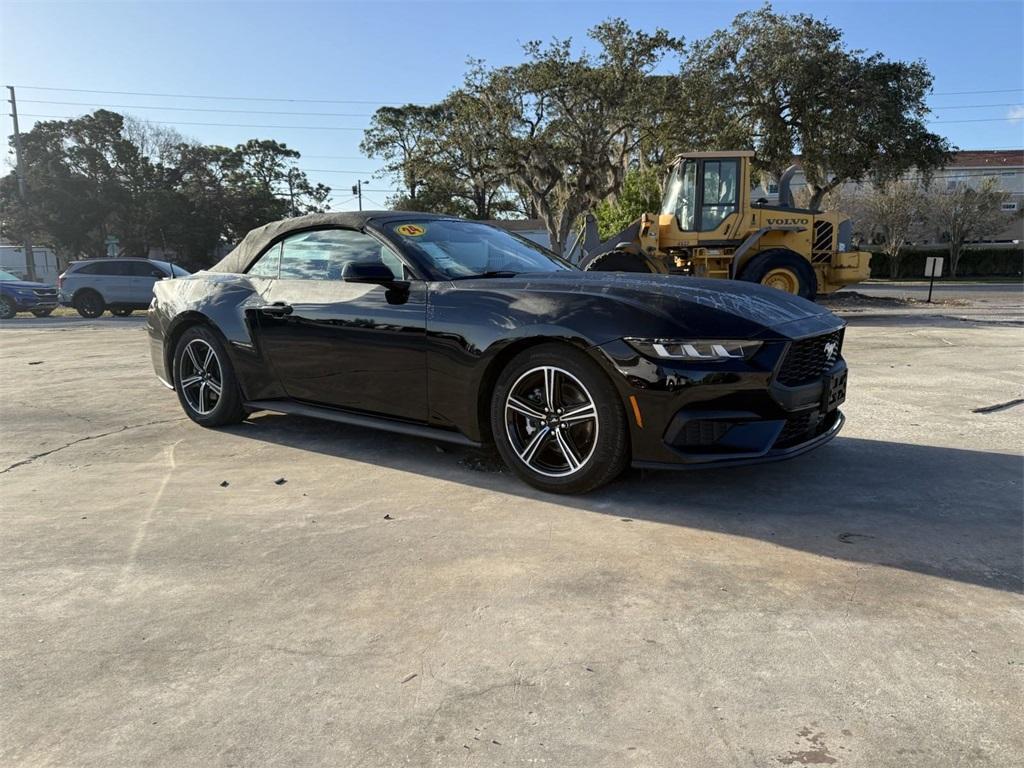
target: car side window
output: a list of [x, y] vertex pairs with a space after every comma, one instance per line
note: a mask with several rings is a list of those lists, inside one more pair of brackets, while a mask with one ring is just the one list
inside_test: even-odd
[[369, 235], [351, 230], [331, 229], [297, 233], [283, 240], [280, 262], [280, 278], [285, 279], [310, 280], [340, 280], [347, 265], [356, 263], [385, 265], [398, 280], [406, 278], [406, 269], [400, 258], [388, 247]]
[[123, 262], [111, 261], [102, 264], [99, 273], [110, 276], [135, 276], [135, 264], [138, 262]]
[[167, 277], [167, 273], [155, 265], [147, 262], [131, 262], [131, 269], [133, 276], [140, 277], [147, 277], [160, 278]]
[[121, 274], [117, 269], [119, 265], [113, 262], [104, 261], [85, 264], [74, 271], [75, 274], [83, 274], [107, 276], [111, 276]]
[[248, 274], [253, 276], [269, 278], [275, 278], [279, 276], [280, 263], [281, 243], [276, 243], [264, 253], [252, 267], [248, 270]]

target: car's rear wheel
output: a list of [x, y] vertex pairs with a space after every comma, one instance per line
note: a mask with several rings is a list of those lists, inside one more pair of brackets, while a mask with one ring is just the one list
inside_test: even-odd
[[132, 308], [118, 307], [110, 310], [113, 315], [120, 317], [124, 317], [132, 315], [133, 310]]
[[106, 307], [105, 303], [101, 295], [93, 290], [83, 290], [74, 295], [73, 304], [74, 307], [81, 316], [87, 318], [96, 318], [102, 315]]
[[240, 392], [233, 368], [221, 341], [209, 327], [195, 326], [186, 330], [179, 339], [175, 349], [173, 370], [174, 386], [181, 404], [189, 418], [202, 426], [215, 427], [242, 422], [245, 416]]
[[0, 319], [10, 319], [16, 316], [16, 306], [12, 300], [5, 296], [0, 296]]
[[629, 442], [624, 408], [612, 383], [598, 365], [584, 353], [566, 345], [546, 344], [526, 350], [514, 358], [499, 375], [491, 400], [491, 428], [497, 448], [505, 463], [525, 481], [545, 491], [560, 493], [579, 493], [591, 490], [612, 480], [626, 467], [629, 457]]
[[34, 316], [38, 318], [42, 318], [50, 316], [53, 311], [52, 307], [45, 309], [34, 309], [30, 311]]

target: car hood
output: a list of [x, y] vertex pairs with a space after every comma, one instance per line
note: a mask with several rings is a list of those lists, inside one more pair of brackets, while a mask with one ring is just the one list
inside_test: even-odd
[[693, 278], [684, 276], [636, 273], [561, 271], [559, 272], [521, 274], [513, 278], [497, 278], [462, 280], [455, 282], [456, 289], [517, 291], [600, 297], [629, 305], [649, 315], [653, 314], [672, 324], [679, 324], [684, 314], [690, 316], [692, 324], [707, 327], [726, 320], [741, 321], [730, 325], [741, 326], [750, 334], [756, 326], [788, 335], [794, 324], [812, 319], [839, 326], [841, 322], [825, 308], [803, 298], [757, 284], [733, 280]]
[[6, 281], [0, 281], [0, 285], [6, 287], [28, 289], [50, 289], [55, 287], [47, 284], [22, 280]]

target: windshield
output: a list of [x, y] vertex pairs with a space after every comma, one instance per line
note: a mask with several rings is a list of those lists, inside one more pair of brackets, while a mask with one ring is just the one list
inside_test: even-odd
[[696, 173], [697, 165], [692, 160], [677, 164], [673, 169], [666, 190], [661, 213], [676, 216], [680, 229], [692, 231], [695, 229], [694, 222], [696, 207]]
[[18, 281], [21, 279], [16, 276], [8, 272], [4, 271], [0, 271], [0, 280], [7, 281]]
[[524, 272], [550, 272], [576, 269], [541, 246], [496, 227], [474, 222], [455, 220], [422, 220], [390, 223], [385, 226], [404, 246], [428, 262], [438, 272], [451, 280], [485, 276], [509, 276]]

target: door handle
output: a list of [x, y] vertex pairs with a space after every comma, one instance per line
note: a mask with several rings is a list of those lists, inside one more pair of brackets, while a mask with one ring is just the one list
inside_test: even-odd
[[273, 302], [275, 303], [263, 307], [259, 310], [264, 314], [273, 317], [283, 317], [292, 314], [293, 310], [293, 307], [283, 302]]

